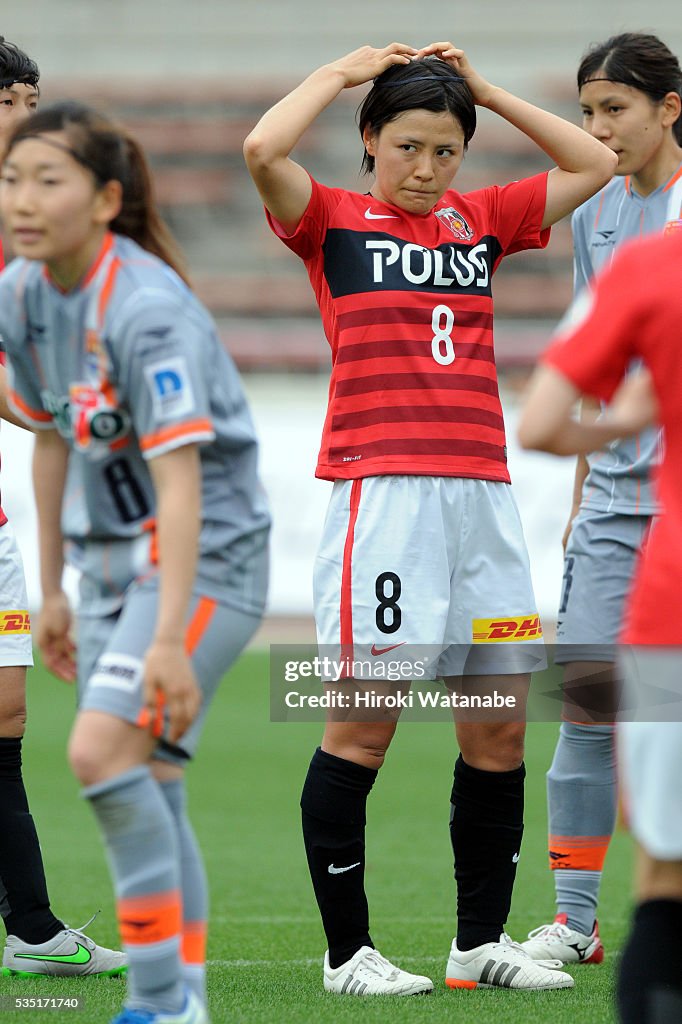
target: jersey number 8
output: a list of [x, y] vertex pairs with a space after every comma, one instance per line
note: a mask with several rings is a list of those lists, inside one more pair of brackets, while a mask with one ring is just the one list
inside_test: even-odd
[[433, 333], [432, 346], [432, 354], [435, 361], [439, 364], [445, 366], [451, 364], [456, 358], [452, 336], [452, 331], [454, 327], [454, 314], [448, 306], [439, 303], [433, 310], [431, 324]]

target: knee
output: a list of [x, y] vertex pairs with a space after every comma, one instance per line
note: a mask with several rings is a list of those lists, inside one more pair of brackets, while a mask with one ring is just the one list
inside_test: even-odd
[[25, 701], [4, 710], [0, 718], [0, 737], [11, 739], [20, 738], [24, 736], [26, 725], [27, 715]]
[[105, 776], [103, 772], [104, 766], [102, 757], [95, 744], [90, 741], [87, 736], [81, 733], [73, 732], [68, 747], [68, 761], [75, 776], [82, 786], [93, 785], [103, 780]]
[[500, 772], [512, 771], [520, 767], [523, 762], [524, 755], [525, 723], [519, 722], [501, 724], [477, 731], [471, 738], [460, 737], [460, 746], [463, 758], [467, 764], [480, 770]]
[[395, 730], [395, 726], [376, 728], [365, 725], [353, 730], [346, 728], [326, 731], [322, 746], [326, 752], [343, 759], [377, 770], [382, 767], [389, 746]]

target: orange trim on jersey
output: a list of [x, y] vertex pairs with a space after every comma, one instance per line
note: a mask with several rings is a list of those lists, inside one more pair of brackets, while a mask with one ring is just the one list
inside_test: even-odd
[[[100, 267], [105, 257], [112, 247], [114, 242], [113, 233], [107, 232], [104, 237], [102, 245], [95, 260], [78, 287], [82, 289], [89, 285]], [[73, 289], [64, 289], [54, 279], [45, 265], [42, 270], [43, 275], [50, 283], [55, 288], [62, 294], [66, 294]]]
[[675, 184], [682, 176], [682, 166], [681, 164], [677, 171], [670, 180], [667, 184], [663, 190], [664, 193], [671, 189]]
[[353, 659], [352, 579], [352, 559], [355, 529], [360, 505], [362, 485], [362, 478], [357, 478], [352, 482], [350, 498], [350, 514], [344, 547], [343, 558], [340, 603], [340, 637], [342, 652], [342, 657]]
[[81, 288], [85, 288], [93, 279], [100, 267], [104, 259], [114, 245], [114, 236], [110, 231], [105, 234], [101, 248], [95, 261], [86, 275], [81, 284]]
[[605, 190], [601, 190], [599, 203], [593, 227], [595, 231], [599, 222], [602, 210], [604, 199]]
[[186, 423], [164, 428], [152, 434], [143, 436], [140, 441], [140, 447], [142, 451], [146, 451], [150, 449], [164, 444], [179, 438], [193, 434], [209, 432], [213, 435], [213, 429], [211, 421], [207, 419], [197, 419]]
[[116, 277], [122, 265], [120, 260], [115, 256], [111, 263], [98, 298], [98, 304], [97, 313], [98, 323], [101, 328], [109, 301], [111, 297]]
[[123, 898], [117, 901], [117, 914], [120, 932], [124, 944], [140, 946], [169, 940], [181, 934], [181, 924], [182, 906], [180, 890], [175, 889], [166, 892], [150, 895]]
[[624, 184], [627, 194], [630, 195], [632, 191], [631, 186], [631, 176], [627, 175], [624, 180]]
[[204, 635], [214, 614], [217, 604], [216, 600], [205, 597], [201, 597], [193, 616], [186, 630], [185, 637], [185, 650], [188, 655], [193, 654]]
[[567, 836], [549, 835], [549, 865], [551, 870], [579, 870], [602, 871], [611, 836]]
[[41, 410], [36, 410], [27, 405], [19, 395], [14, 391], [10, 389], [8, 396], [10, 403], [14, 405], [29, 418], [39, 422], [51, 422], [53, 419], [52, 415]]
[[192, 922], [183, 922], [181, 942], [181, 957], [184, 964], [204, 965], [206, 960], [207, 926], [207, 921], [194, 921]]

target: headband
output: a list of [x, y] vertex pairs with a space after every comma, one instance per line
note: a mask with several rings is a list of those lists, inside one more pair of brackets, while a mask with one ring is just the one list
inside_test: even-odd
[[37, 89], [38, 85], [39, 75], [30, 73], [18, 78], [0, 78], [0, 90], [8, 89], [15, 84], [22, 84], [31, 86]]

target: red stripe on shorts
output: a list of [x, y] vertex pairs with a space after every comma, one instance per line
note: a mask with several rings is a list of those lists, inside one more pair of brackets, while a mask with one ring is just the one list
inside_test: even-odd
[[342, 657], [353, 658], [353, 629], [352, 606], [352, 557], [355, 528], [359, 510], [362, 486], [362, 478], [354, 480], [351, 487], [350, 504], [350, 513], [344, 549], [343, 560], [340, 605], [340, 638], [342, 650]]

